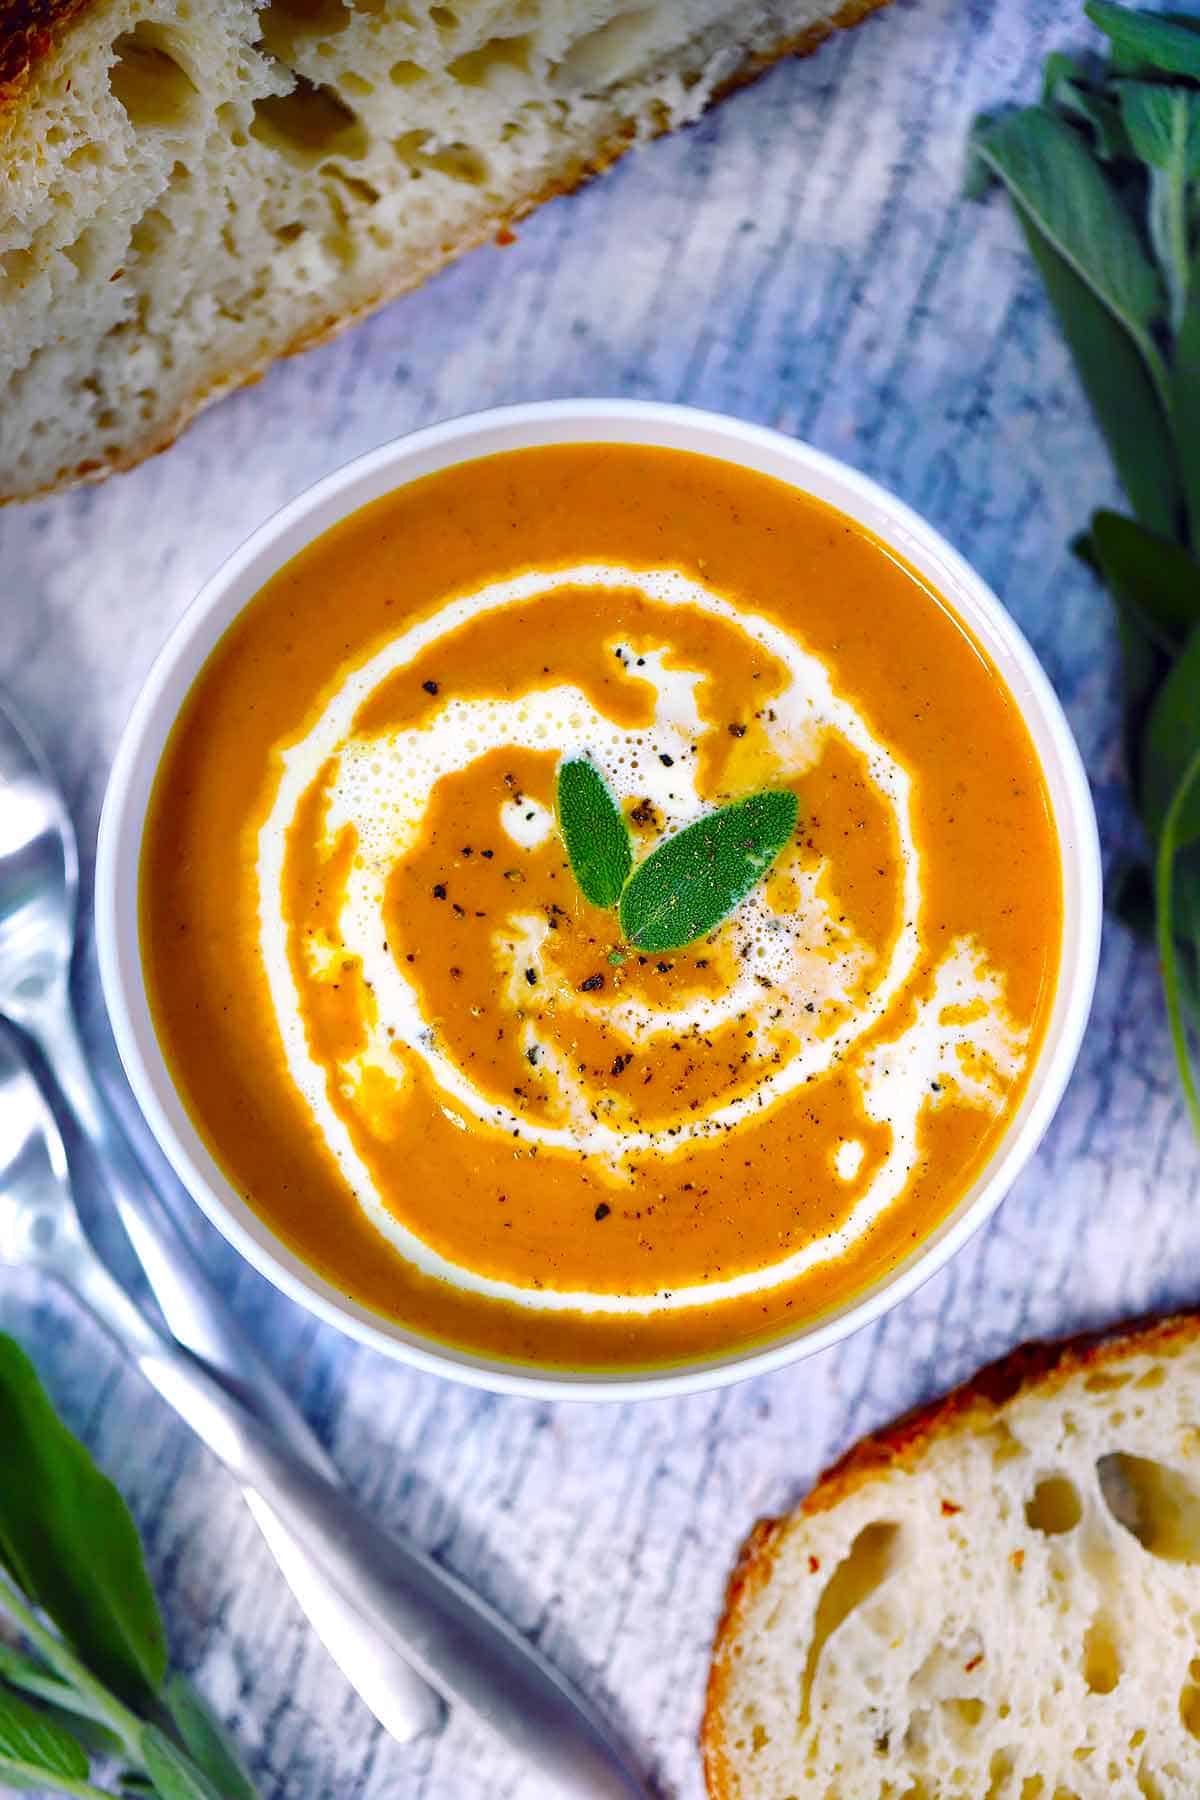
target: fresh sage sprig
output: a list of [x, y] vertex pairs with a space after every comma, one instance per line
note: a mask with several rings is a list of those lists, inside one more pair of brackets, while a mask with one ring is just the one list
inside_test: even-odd
[[[0, 1628], [8, 1620], [13, 1634], [0, 1637], [0, 1786], [100, 1800], [116, 1795], [145, 1800], [256, 1800], [256, 1792], [226, 1732], [194, 1688], [180, 1674], [168, 1674], [163, 1628], [134, 1523], [119, 1493], [57, 1417], [29, 1359], [12, 1339], [0, 1333]], [[111, 1782], [100, 1787], [92, 1763], [112, 1769]]]
[[561, 763], [558, 778], [558, 819], [573, 874], [585, 898], [598, 908], [616, 907], [634, 862], [630, 835], [622, 814], [596, 766], [587, 758], [573, 758]]
[[635, 868], [631, 838], [622, 812], [595, 765], [587, 758], [569, 758], [560, 765], [557, 787], [558, 822], [573, 873], [584, 896], [595, 906], [617, 908], [623, 940], [634, 949], [657, 953], [679, 949], [706, 936], [724, 921], [769, 869], [793, 835], [798, 815], [798, 797], [788, 789], [768, 789], [711, 811], [663, 841]]
[[1084, 9], [1106, 40], [1107, 61], [1081, 61], [1057, 53], [1047, 61], [1041, 104], [975, 122], [968, 190], [978, 195], [997, 180], [1007, 190], [1135, 517], [1099, 511], [1075, 548], [1103, 580], [1115, 606], [1124, 667], [1126, 771], [1145, 836], [1146, 854], [1119, 864], [1109, 884], [1109, 904], [1129, 926], [1158, 946], [1172, 1038], [1189, 1115], [1200, 1136], [1197, 1048], [1200, 1037], [1200, 18], [1158, 15], [1108, 0], [1089, 0]]

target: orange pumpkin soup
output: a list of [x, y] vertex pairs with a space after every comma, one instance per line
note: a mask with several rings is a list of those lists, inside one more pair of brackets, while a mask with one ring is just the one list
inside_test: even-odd
[[[1056, 984], [1061, 934], [1060, 866], [1054, 826], [1034, 746], [998, 673], [950, 609], [893, 554], [847, 518], [779, 483], [708, 458], [647, 448], [585, 444], [484, 458], [414, 483], [353, 514], [278, 573], [229, 628], [191, 691], [164, 754], [147, 817], [141, 863], [141, 945], [156, 1033], [192, 1119], [232, 1182], [283, 1241], [343, 1292], [418, 1333], [510, 1359], [583, 1368], [653, 1366], [778, 1334], [854, 1295], [900, 1260], [958, 1201], [995, 1149], [1029, 1078]], [[635, 868], [700, 816], [764, 789], [797, 796], [795, 829], [729, 912], [693, 941], [656, 949], [611, 902], [588, 901], [557, 784], [565, 761], [587, 760], [619, 810]]]

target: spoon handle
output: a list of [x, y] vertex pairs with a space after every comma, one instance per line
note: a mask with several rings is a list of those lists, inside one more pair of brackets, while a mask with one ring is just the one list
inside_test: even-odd
[[[100, 1172], [171, 1333], [218, 1373], [247, 1409], [264, 1420], [282, 1443], [328, 1482], [338, 1482], [337, 1469], [295, 1405], [220, 1298], [165, 1203], [141, 1167], [111, 1115], [90, 1072], [64, 985], [27, 1023], [74, 1122]], [[293, 1594], [336, 1664], [378, 1721], [397, 1741], [406, 1742], [441, 1723], [442, 1701], [400, 1653], [384, 1643], [343, 1596], [256, 1490], [245, 1488], [245, 1499]]]
[[293, 1454], [270, 1429], [226, 1390], [203, 1363], [154, 1330], [78, 1232], [61, 1233], [54, 1259], [46, 1264], [64, 1279], [135, 1360], [144, 1375], [246, 1487], [257, 1494], [316, 1564], [344, 1603], [369, 1622], [380, 1646], [405, 1655], [446, 1696], [502, 1736], [523, 1759], [546, 1779], [550, 1792], [583, 1800], [648, 1800], [648, 1792], [591, 1708], [523, 1638], [471, 1590], [421, 1552], [380, 1528], [341, 1490]]

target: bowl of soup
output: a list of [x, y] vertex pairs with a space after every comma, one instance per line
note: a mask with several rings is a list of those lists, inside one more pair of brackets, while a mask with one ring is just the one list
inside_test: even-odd
[[1032, 1153], [1064, 1090], [1087, 1017], [1100, 935], [1098, 853], [1089, 790], [1063, 713], [1029, 646], [987, 586], [923, 520], [854, 470], [772, 431], [689, 409], [618, 401], [531, 404], [438, 425], [368, 454], [283, 509], [224, 565], [182, 619], [153, 668], [120, 744], [101, 821], [96, 902], [101, 972], [119, 1051], [149, 1125], [190, 1193], [230, 1241], [286, 1293], [364, 1342], [419, 1366], [499, 1389], [583, 1397], [663, 1393], [737, 1378], [824, 1347], [914, 1289], [990, 1214]]

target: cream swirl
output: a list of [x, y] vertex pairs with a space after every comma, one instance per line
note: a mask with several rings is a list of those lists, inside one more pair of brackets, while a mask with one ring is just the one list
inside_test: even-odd
[[[825, 665], [777, 624], [672, 569], [591, 564], [515, 576], [449, 602], [347, 673], [306, 735], [284, 753], [277, 793], [257, 840], [260, 948], [289, 1073], [364, 1213], [387, 1240], [424, 1271], [488, 1296], [533, 1307], [641, 1313], [712, 1303], [777, 1286], [845, 1253], [905, 1191], [918, 1161], [918, 1125], [923, 1109], [955, 1099], [999, 1113], [1026, 1048], [1004, 1005], [1003, 982], [971, 939], [952, 942], [921, 992], [913, 990], [921, 956], [922, 869], [912, 821], [913, 780], [850, 701], [836, 693]], [[747, 1020], [753, 1067], [746, 1087], [653, 1124], [636, 1125], [607, 1109], [527, 1004], [529, 983], [549, 985], [547, 917], [515, 907], [491, 935], [497, 980], [524, 1052], [550, 1093], [550, 1116], [533, 1118], [486, 1093], [425, 1013], [420, 992], [390, 948], [384, 922], [386, 888], [394, 867], [419, 843], [437, 783], [495, 749], [589, 754], [620, 798], [649, 800], [677, 831], [707, 809], [696, 778], [695, 744], [707, 728], [694, 693], [706, 671], [677, 666], [669, 650], [608, 646], [626, 674], [654, 690], [653, 723], [632, 728], [614, 721], [578, 686], [563, 682], [511, 697], [450, 697], [412, 724], [365, 734], [354, 723], [379, 686], [472, 620], [564, 589], [636, 590], [657, 608], [690, 608], [736, 628], [787, 672], [761, 728], [771, 756], [792, 777], [804, 777], [831, 737], [853, 750], [891, 821], [897, 865], [896, 925], [883, 952], [859, 940], [838, 914], [827, 868], [793, 869], [797, 903], [781, 914], [760, 887], [745, 900], [723, 933], [728, 977], [719, 991], [687, 994], [677, 1004], [649, 1007], [643, 999], [572, 993], [559, 1003], [596, 1017], [645, 1057], [680, 1035], [706, 1036]], [[368, 1042], [334, 1070], [342, 1094], [352, 1096], [370, 1073], [401, 1085], [407, 1056], [422, 1064], [454, 1125], [521, 1138], [526, 1146], [585, 1158], [616, 1182], [639, 1156], [669, 1157], [737, 1128], [837, 1069], [854, 1078], [864, 1118], [890, 1127], [889, 1152], [865, 1168], [862, 1144], [845, 1139], [831, 1152], [837, 1174], [854, 1195], [843, 1224], [773, 1263], [719, 1280], [648, 1294], [556, 1290], [485, 1276], [436, 1252], [389, 1209], [346, 1121], [329, 1097], [330, 1069], [310, 1049], [300, 988], [289, 960], [284, 881], [286, 845], [302, 800], [322, 781], [326, 848], [352, 832], [355, 848], [335, 933], [316, 953], [311, 972], [353, 958], [375, 1003]], [[543, 808], [508, 803], [498, 822], [518, 844], [535, 844], [553, 825]]]

